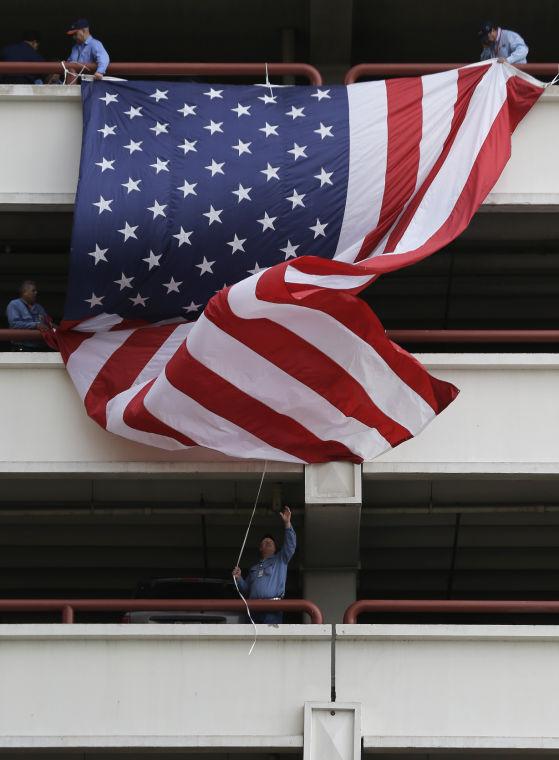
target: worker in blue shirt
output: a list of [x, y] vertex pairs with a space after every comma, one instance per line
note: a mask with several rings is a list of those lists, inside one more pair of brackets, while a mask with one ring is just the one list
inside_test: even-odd
[[[237, 582], [240, 592], [249, 599], [263, 599], [278, 600], [284, 597], [288, 563], [296, 550], [296, 535], [291, 523], [291, 510], [286, 505], [279, 514], [283, 522], [285, 530], [283, 544], [280, 548], [278, 543], [274, 537], [270, 535], [263, 536], [259, 543], [260, 561], [251, 567], [246, 579], [242, 578], [241, 570], [238, 566], [234, 568], [232, 573]], [[252, 615], [255, 622], [270, 624], [277, 624], [282, 622], [283, 616], [281, 612], [268, 612]]]
[[[34, 30], [27, 30], [23, 32], [21, 41], [16, 43], [10, 44], [3, 48], [0, 56], [2, 61], [11, 62], [44, 62], [44, 58], [38, 51], [40, 43], [40, 33]], [[10, 75], [2, 77], [0, 81], [7, 84], [43, 84], [42, 78], [35, 74], [25, 74], [21, 75]]]
[[529, 49], [522, 37], [517, 33], [511, 30], [503, 29], [491, 21], [486, 21], [482, 25], [478, 33], [483, 47], [480, 60], [487, 60], [495, 58], [501, 63], [507, 62], [510, 64], [526, 64]]
[[[11, 301], [8, 305], [6, 311], [9, 327], [13, 329], [37, 329], [46, 330], [51, 321], [45, 309], [37, 301], [37, 293], [36, 282], [26, 279], [19, 288], [20, 297]], [[42, 340], [13, 342], [14, 350], [23, 351], [49, 351], [47, 346]]]
[[98, 40], [91, 36], [89, 29], [89, 21], [83, 17], [73, 22], [67, 32], [72, 38], [75, 43], [68, 59], [69, 62], [76, 62], [86, 64], [96, 64], [97, 66], [94, 76], [97, 79], [102, 79], [109, 65], [110, 59], [108, 54], [102, 43]]

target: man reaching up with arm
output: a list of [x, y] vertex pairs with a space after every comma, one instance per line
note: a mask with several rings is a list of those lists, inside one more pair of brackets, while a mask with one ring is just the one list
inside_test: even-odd
[[[296, 545], [296, 535], [291, 523], [291, 510], [286, 505], [279, 514], [284, 524], [284, 539], [281, 549], [272, 535], [264, 535], [259, 542], [260, 561], [251, 567], [245, 580], [243, 579], [241, 570], [238, 566], [233, 569], [232, 574], [235, 579], [242, 594], [249, 599], [263, 599], [278, 600], [284, 598], [288, 564], [295, 551]], [[278, 624], [282, 622], [283, 616], [281, 612], [267, 612], [252, 615], [254, 622], [268, 624]]]

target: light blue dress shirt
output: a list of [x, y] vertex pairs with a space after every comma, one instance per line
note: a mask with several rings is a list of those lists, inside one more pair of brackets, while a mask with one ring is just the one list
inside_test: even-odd
[[97, 72], [103, 74], [105, 73], [110, 61], [109, 55], [101, 42], [90, 35], [83, 43], [74, 45], [68, 59], [70, 61], [84, 63], [97, 63]]
[[509, 64], [526, 63], [529, 49], [522, 37], [514, 31], [498, 28], [498, 36], [494, 43], [483, 48], [480, 60], [488, 60], [494, 58], [505, 58]]
[[251, 599], [272, 599], [284, 596], [287, 573], [287, 566], [295, 551], [296, 545], [296, 535], [294, 529], [290, 527], [285, 529], [285, 537], [281, 550], [270, 557], [261, 560], [251, 568], [247, 576], [246, 580], [241, 577], [237, 579], [238, 587], [243, 595]]
[[[6, 311], [9, 327], [13, 329], [36, 329], [38, 324], [42, 322], [46, 322], [48, 318], [47, 312], [40, 304], [36, 303], [29, 306], [20, 298], [11, 301], [8, 305]], [[26, 348], [33, 348], [44, 347], [47, 351], [44, 341], [18, 341], [13, 344], [17, 346], [22, 346]]]

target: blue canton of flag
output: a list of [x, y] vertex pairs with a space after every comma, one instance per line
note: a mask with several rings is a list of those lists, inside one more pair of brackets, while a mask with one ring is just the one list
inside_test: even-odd
[[272, 265], [306, 254], [332, 258], [336, 252], [346, 201], [349, 159], [348, 101], [346, 88], [234, 86], [191, 83], [97, 82], [83, 85], [84, 126], [79, 189], [76, 200], [69, 287], [64, 319], [78, 320], [104, 313], [117, 314], [124, 318], [156, 321], [179, 317], [196, 320], [210, 298], [222, 288]]

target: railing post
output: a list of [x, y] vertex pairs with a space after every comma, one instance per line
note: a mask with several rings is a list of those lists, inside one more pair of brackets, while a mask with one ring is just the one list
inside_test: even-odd
[[74, 609], [69, 605], [64, 605], [62, 608], [62, 624], [74, 624]]

